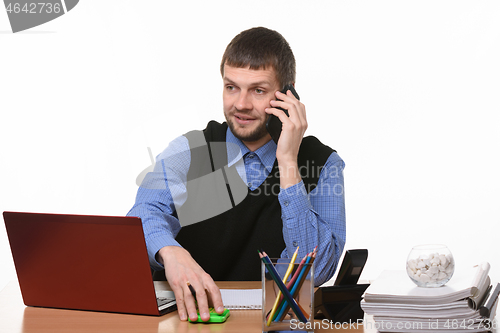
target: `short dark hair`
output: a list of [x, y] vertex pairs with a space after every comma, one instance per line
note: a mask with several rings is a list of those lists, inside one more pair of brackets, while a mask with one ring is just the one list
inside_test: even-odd
[[283, 88], [286, 84], [295, 83], [296, 68], [294, 55], [288, 43], [282, 35], [276, 31], [261, 27], [256, 27], [241, 32], [229, 43], [223, 55], [220, 67], [221, 75], [224, 76], [224, 65], [227, 65], [239, 68], [244, 67], [248, 67], [253, 70], [264, 69], [271, 66], [275, 70], [278, 81]]

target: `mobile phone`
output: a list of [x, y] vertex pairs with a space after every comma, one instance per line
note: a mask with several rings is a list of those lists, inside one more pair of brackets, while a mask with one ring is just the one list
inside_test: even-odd
[[[282, 123], [279, 119], [279, 118], [274, 115], [271, 114], [268, 119], [266, 123], [266, 128], [269, 133], [274, 141], [275, 141], [277, 144], [282, 130]], [[280, 91], [285, 94], [289, 89], [295, 97], [299, 100], [300, 100], [300, 98], [293, 86], [292, 84], [288, 84]], [[287, 116], [289, 116], [288, 111], [280, 107], [276, 107], [279, 109], [284, 111]]]
[[353, 250], [347, 250], [345, 254], [344, 259], [340, 268], [336, 279], [333, 285], [355, 285], [358, 281], [367, 259], [368, 255], [368, 249], [355, 249]]
[[195, 321], [190, 321], [192, 320], [188, 317], [189, 322], [210, 323], [221, 323], [225, 322], [230, 315], [230, 313], [229, 309], [225, 309], [223, 313], [222, 314], [218, 314], [215, 310], [214, 308], [210, 308], [209, 311], [210, 315], [210, 319], [206, 322], [203, 321], [198, 310], [198, 319]]

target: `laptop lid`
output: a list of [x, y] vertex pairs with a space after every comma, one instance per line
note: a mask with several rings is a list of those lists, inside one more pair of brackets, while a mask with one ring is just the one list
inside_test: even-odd
[[136, 217], [123, 217], [53, 214], [13, 212], [4, 212], [3, 215], [20, 286], [25, 305], [30, 306], [154, 315], [158, 315], [175, 310], [175, 306], [159, 311], [147, 253], [141, 220]]

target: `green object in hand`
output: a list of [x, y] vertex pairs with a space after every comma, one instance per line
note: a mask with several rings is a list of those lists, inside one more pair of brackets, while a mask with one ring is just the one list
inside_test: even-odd
[[198, 310], [198, 319], [194, 321], [193, 321], [189, 318], [188, 317], [189, 322], [196, 323], [196, 322], [203, 323], [221, 323], [225, 322], [230, 315], [230, 313], [229, 309], [225, 309], [223, 313], [222, 314], [218, 314], [215, 310], [214, 308], [209, 308], [210, 318], [207, 322], [203, 321]]

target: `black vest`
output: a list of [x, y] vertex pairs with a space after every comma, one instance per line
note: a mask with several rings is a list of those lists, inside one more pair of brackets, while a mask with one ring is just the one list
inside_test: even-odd
[[[279, 257], [285, 246], [282, 231], [281, 208], [277, 197], [280, 190], [278, 165], [276, 160], [273, 168], [266, 180], [254, 192], [247, 188], [247, 196], [231, 199], [232, 208], [201, 222], [183, 226], [176, 239], [215, 281], [251, 281], [260, 280], [260, 261], [257, 250], [262, 249], [271, 257]], [[324, 145], [316, 137], [304, 137], [299, 151], [298, 160], [299, 169], [307, 191], [312, 191], [317, 184], [321, 168], [334, 150]], [[206, 174], [227, 166], [227, 150], [218, 156], [226, 156], [214, 164], [213, 151], [205, 146], [198, 149], [191, 149], [191, 164], [187, 178], [188, 182], [194, 175]], [[204, 137], [210, 148], [213, 142], [226, 142], [227, 123], [220, 124], [212, 120], [203, 131]], [[201, 197], [195, 193], [191, 193], [188, 186], [186, 203], [179, 209], [179, 213], [185, 205], [202, 202], [207, 196]], [[192, 132], [186, 134], [191, 148], [199, 146], [199, 142], [194, 143]], [[234, 165], [232, 170], [226, 168], [223, 175], [227, 182], [227, 177], [234, 177], [235, 171]], [[243, 187], [247, 185], [237, 176]], [[231, 189], [227, 186], [229, 194], [231, 196]]]

